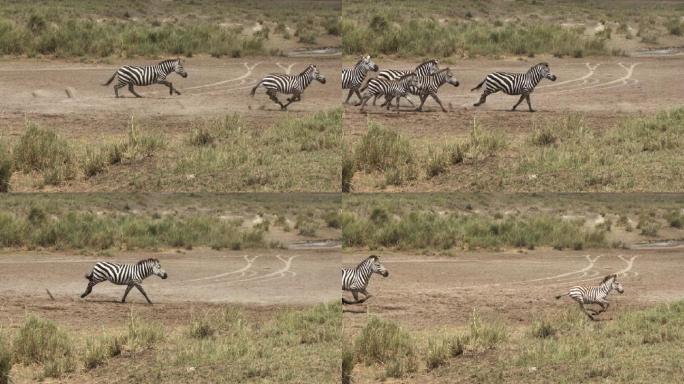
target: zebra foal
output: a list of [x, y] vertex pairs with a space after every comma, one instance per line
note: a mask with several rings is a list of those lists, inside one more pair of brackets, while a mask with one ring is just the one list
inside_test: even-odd
[[414, 88], [410, 89], [410, 92], [419, 96], [421, 101], [420, 105], [415, 111], [422, 111], [422, 108], [428, 96], [432, 97], [439, 105], [443, 112], [447, 112], [437, 94], [439, 88], [443, 85], [447, 83], [457, 87], [459, 86], [459, 82], [454, 77], [450, 69], [446, 68], [427, 76], [417, 78], [416, 85]]
[[[372, 296], [366, 290], [371, 276], [375, 273], [379, 274], [385, 277], [389, 276], [389, 273], [385, 267], [379, 262], [379, 257], [375, 255], [371, 255], [360, 263], [355, 267], [347, 268], [342, 268], [342, 290], [351, 292], [355, 300], [353, 302], [348, 300], [343, 297], [342, 300], [343, 304], [357, 304], [365, 302], [365, 301]], [[360, 300], [358, 296], [359, 292], [365, 295], [364, 299]]]
[[[281, 110], [286, 110], [288, 105], [294, 102], [301, 100], [301, 95], [308, 86], [315, 80], [323, 84], [326, 84], [326, 79], [319, 71], [316, 65], [311, 64], [303, 71], [299, 75], [274, 74], [270, 74], [266, 76], [253, 87], [250, 94], [253, 98], [256, 91], [259, 86], [266, 88], [266, 92], [270, 99], [281, 106]], [[277, 97], [277, 93], [289, 94], [294, 95], [287, 99], [288, 103], [284, 104], [279, 101]]]
[[121, 264], [106, 262], [99, 262], [95, 264], [91, 272], [85, 276], [89, 281], [86, 289], [80, 298], [84, 298], [90, 294], [94, 286], [104, 281], [108, 281], [116, 285], [127, 285], [126, 289], [121, 302], [124, 303], [128, 294], [133, 287], [137, 288], [145, 298], [150, 305], [152, 303], [141, 285], [144, 279], [152, 275], [156, 275], [163, 279], [168, 277], [167, 273], [162, 269], [159, 260], [150, 258], [152, 259], [141, 260], [135, 264]]
[[470, 91], [479, 90], [484, 84], [484, 90], [478, 102], [473, 105], [477, 107], [485, 103], [488, 95], [501, 91], [509, 95], [521, 95], [518, 101], [512, 108], [513, 112], [523, 100], [527, 101], [530, 112], [535, 112], [531, 105], [530, 96], [534, 89], [544, 77], [552, 81], [556, 81], [557, 77], [550, 72], [548, 63], [542, 62], [532, 67], [525, 73], [515, 73], [497, 72], [488, 74], [483, 81]]
[[[613, 274], [606, 276], [598, 286], [592, 286], [588, 287], [584, 286], [577, 286], [570, 288], [568, 292], [564, 294], [555, 296], [557, 300], [564, 296], [568, 296], [577, 302], [584, 313], [592, 320], [597, 320], [593, 317], [605, 311], [610, 307], [607, 298], [608, 294], [613, 290], [615, 290], [621, 294], [625, 291], [622, 286], [617, 280], [617, 274]], [[584, 305], [597, 304], [601, 307], [601, 311], [597, 311], [590, 309], [592, 313], [589, 312]]]
[[134, 90], [134, 86], [146, 86], [154, 84], [159, 84], [166, 85], [169, 89], [170, 95], [176, 94], [180, 96], [180, 92], [174, 88], [172, 83], [166, 80], [167, 76], [173, 72], [177, 73], [185, 79], [188, 75], [182, 65], [180, 58], [176, 59], [165, 60], [155, 65], [145, 66], [124, 66], [118, 69], [107, 82], [101, 85], [108, 86], [118, 76], [118, 83], [114, 86], [115, 96], [119, 99], [119, 89], [128, 86], [129, 91], [138, 98], [143, 97]]
[[[431, 75], [439, 70], [439, 61], [436, 59], [431, 59], [423, 62], [416, 67], [413, 71], [407, 70], [401, 70], [389, 69], [378, 72], [377, 77], [378, 79], [389, 80], [397, 80], [403, 76], [413, 73], [420, 77]], [[408, 95], [404, 95], [411, 105], [415, 105]], [[377, 95], [373, 100], [373, 105], [376, 105]], [[384, 106], [387, 101], [381, 105]]]
[[372, 97], [385, 96], [386, 102], [383, 104], [389, 111], [391, 102], [396, 97], [396, 110], [399, 111], [400, 103], [400, 98], [404, 97], [408, 94], [410, 89], [416, 85], [416, 73], [409, 73], [396, 80], [388, 80], [375, 78], [369, 81], [362, 97], [361, 110], [363, 112], [368, 101]]
[[359, 89], [363, 83], [369, 71], [377, 72], [379, 68], [372, 60], [370, 55], [366, 55], [357, 62], [353, 68], [347, 68], [342, 70], [342, 89], [349, 89], [349, 93], [344, 103], [347, 104], [354, 92], [361, 101], [361, 95]]

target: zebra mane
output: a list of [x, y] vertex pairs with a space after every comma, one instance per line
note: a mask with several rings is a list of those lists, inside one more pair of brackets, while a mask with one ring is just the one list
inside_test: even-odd
[[151, 262], [155, 263], [159, 263], [159, 260], [155, 258], [149, 258], [147, 259], [141, 260], [137, 262], [137, 265], [141, 265], [146, 264]]
[[[395, 80], [398, 82], [405, 79], [406, 78], [411, 77], [416, 75], [414, 74], [416, 73], [413, 72], [403, 75]], [[377, 258], [377, 256], [373, 255], [374, 256]]]
[[301, 76], [311, 71], [315, 66], [314, 64], [310, 64], [298, 75]]
[[361, 261], [357, 266], [357, 268], [365, 264], [370, 260], [376, 261], [380, 258], [376, 255], [372, 255]]
[[611, 274], [607, 276], [606, 276], [601, 283], [602, 284], [604, 284], [612, 279], [616, 279], [617, 277], [617, 275], [615, 274]]
[[177, 59], [167, 59], [160, 62], [159, 61], [159, 65], [167, 63], [172, 63], [181, 61], [180, 60], [180, 58], [175, 58]]

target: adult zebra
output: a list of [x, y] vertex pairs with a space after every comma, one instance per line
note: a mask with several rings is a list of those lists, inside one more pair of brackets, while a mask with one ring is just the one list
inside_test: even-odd
[[[397, 80], [401, 77], [408, 74], [413, 73], [420, 77], [427, 76], [436, 72], [439, 70], [439, 61], [436, 59], [430, 59], [418, 65], [413, 71], [407, 70], [399, 70], [389, 69], [378, 72], [377, 77], [378, 79], [393, 80]], [[415, 105], [411, 99], [406, 94], [406, 99], [412, 104], [410, 105]], [[375, 97], [373, 101], [373, 105], [376, 105], [376, 101], [377, 97]], [[383, 107], [385, 104], [383, 102]]]
[[409, 73], [396, 80], [388, 80], [375, 78], [370, 80], [362, 97], [361, 110], [363, 112], [366, 104], [370, 98], [384, 95], [387, 101], [383, 105], [389, 110], [392, 101], [395, 97], [397, 101], [396, 105], [398, 113], [399, 109], [400, 98], [407, 95], [411, 87], [415, 87], [417, 74], [413, 73]]
[[349, 93], [344, 103], [347, 104], [352, 95], [355, 93], [360, 100], [361, 96], [359, 89], [363, 83], [368, 72], [371, 71], [376, 72], [379, 68], [371, 59], [371, 55], [366, 55], [357, 62], [353, 68], [342, 69], [342, 89], [349, 89]]
[[[375, 255], [371, 255], [356, 266], [352, 268], [342, 268], [342, 290], [351, 292], [355, 300], [354, 302], [342, 298], [343, 304], [356, 304], [365, 302], [365, 301], [372, 296], [366, 290], [371, 276], [375, 273], [382, 275], [383, 277], [387, 277], [389, 273], [385, 267], [379, 262], [379, 257]], [[359, 293], [365, 294], [365, 298], [361, 301], [358, 297]]]
[[513, 73], [497, 72], [488, 74], [483, 81], [470, 91], [475, 91], [485, 85], [485, 88], [479, 100], [474, 106], [479, 106], [486, 102], [487, 95], [501, 91], [509, 95], [521, 95], [517, 103], [513, 106], [512, 111], [515, 111], [517, 107], [523, 100], [527, 101], [530, 113], [536, 111], [531, 107], [530, 95], [539, 82], [544, 78], [554, 81], [558, 78], [550, 72], [548, 63], [542, 62], [532, 67], [525, 73]]
[[85, 276], [89, 282], [85, 291], [80, 298], [84, 298], [90, 294], [94, 286], [104, 281], [109, 281], [114, 284], [119, 285], [128, 285], [121, 301], [123, 304], [128, 294], [133, 287], [136, 287], [143, 295], [149, 304], [152, 304], [146, 293], [141, 285], [144, 279], [152, 275], [156, 275], [163, 279], [168, 277], [167, 273], [162, 269], [159, 260], [151, 258], [150, 259], [142, 260], [134, 264], [121, 264], [106, 262], [99, 262], [95, 264], [91, 272]]
[[419, 96], [421, 101], [420, 105], [416, 110], [420, 112], [428, 96], [431, 96], [440, 106], [443, 112], [447, 112], [437, 95], [438, 89], [444, 84], [449, 83], [455, 87], [459, 87], [459, 82], [454, 78], [450, 68], [440, 70], [432, 75], [421, 77], [417, 77], [416, 86], [409, 91]]
[[118, 75], [118, 82], [114, 87], [115, 94], [118, 99], [119, 96], [118, 89], [128, 86], [129, 91], [137, 97], [143, 97], [134, 91], [134, 85], [141, 86], [146, 86], [154, 84], [162, 84], [167, 86], [171, 96], [175, 92], [178, 96], [181, 93], [173, 87], [171, 82], [166, 80], [167, 76], [174, 72], [179, 74], [185, 79], [188, 75], [182, 65], [180, 58], [165, 60], [155, 65], [145, 66], [124, 66], [118, 69], [107, 82], [101, 85], [108, 86]]
[[[251, 91], [252, 98], [260, 84], [264, 87], [271, 100], [281, 106], [281, 110], [286, 110], [288, 105], [293, 102], [301, 100], [301, 95], [306, 88], [311, 84], [314, 79], [323, 84], [327, 83], [325, 77], [321, 75], [316, 65], [311, 64], [303, 71], [299, 75], [274, 74], [270, 74], [266, 76], [253, 87]], [[277, 97], [277, 93], [290, 94], [294, 96], [287, 98], [288, 104], [282, 104]]]
[[[577, 302], [582, 310], [591, 320], [595, 320], [594, 316], [595, 316], [607, 310], [609, 306], [607, 299], [608, 294], [613, 290], [615, 290], [621, 294], [625, 291], [622, 286], [617, 280], [617, 274], [612, 274], [607, 276], [606, 276], [598, 286], [584, 287], [586, 286], [576, 286], [571, 288], [567, 293], [556, 296], [556, 300], [564, 296], [568, 296]], [[593, 313], [591, 315], [584, 306], [588, 304], [598, 304], [601, 308], [600, 312], [590, 309]]]

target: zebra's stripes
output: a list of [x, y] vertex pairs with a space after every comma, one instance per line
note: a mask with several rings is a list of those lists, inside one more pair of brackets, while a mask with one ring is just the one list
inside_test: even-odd
[[410, 87], [414, 87], [416, 84], [416, 73], [409, 73], [396, 80], [372, 79], [368, 82], [366, 89], [362, 98], [361, 111], [364, 111], [365, 106], [370, 98], [384, 95], [387, 100], [385, 104], [387, 109], [389, 110], [392, 99], [396, 98], [397, 112], [399, 109], [400, 98], [407, 95]]
[[501, 91], [509, 95], [521, 95], [517, 103], [512, 107], [513, 112], [523, 100], [527, 101], [530, 112], [534, 112], [530, 99], [530, 95], [539, 82], [544, 78], [554, 81], [558, 78], [550, 72], [548, 63], [542, 62], [532, 67], [525, 73], [513, 73], [497, 72], [488, 74], [483, 81], [470, 91], [479, 89], [484, 85], [484, 90], [479, 100], [474, 106], [478, 106], [485, 103], [488, 95]]
[[99, 262], [95, 264], [91, 272], [85, 276], [89, 282], [85, 291], [80, 298], [84, 298], [90, 294], [94, 286], [104, 281], [108, 281], [117, 285], [128, 285], [121, 301], [123, 303], [131, 289], [135, 287], [141, 292], [149, 304], [152, 304], [146, 293], [143, 289], [141, 285], [144, 279], [152, 275], [156, 275], [163, 279], [168, 277], [167, 273], [162, 269], [158, 259], [148, 259], [142, 260], [135, 264], [121, 264], [106, 262]]
[[[616, 290], [617, 292], [622, 294], [624, 290], [621, 284], [617, 280], [617, 274], [612, 274], [605, 277], [601, 283], [597, 286], [586, 287], [584, 286], [577, 286], [570, 288], [568, 292], [564, 294], [556, 296], [556, 300], [564, 296], [568, 296], [577, 302], [582, 310], [592, 321], [596, 319], [593, 317], [607, 310], [609, 306], [607, 299], [608, 294], [613, 290]], [[593, 313], [590, 314], [588, 310], [584, 306], [588, 304], [598, 304], [601, 308], [600, 312], [590, 309]]]
[[183, 67], [180, 59], [165, 60], [155, 65], [145, 66], [124, 66], [118, 69], [112, 76], [103, 86], [108, 86], [118, 75], [118, 81], [114, 88], [115, 94], [118, 99], [119, 96], [118, 89], [128, 86], [129, 91], [137, 97], [143, 97], [134, 91], [134, 86], [146, 86], [154, 84], [162, 84], [167, 86], [171, 95], [175, 92], [178, 96], [180, 93], [173, 86], [171, 82], [166, 80], [167, 76], [174, 72], [179, 74], [184, 78], [188, 76]]
[[454, 77], [450, 69], [446, 68], [427, 76], [417, 77], [416, 86], [411, 88], [410, 92], [419, 96], [421, 101], [420, 105], [417, 109], [417, 111], [422, 111], [422, 108], [428, 96], [431, 96], [440, 106], [443, 112], [447, 112], [437, 94], [439, 88], [444, 84], [448, 83], [456, 87], [460, 86], [459, 83]]
[[[311, 64], [303, 71], [298, 75], [274, 74], [269, 74], [256, 84], [251, 91], [251, 96], [254, 96], [257, 89], [261, 84], [265, 89], [271, 100], [281, 106], [281, 110], [286, 110], [288, 105], [293, 102], [301, 100], [301, 95], [306, 88], [311, 84], [314, 79], [323, 84], [327, 83], [325, 77], [321, 75], [316, 65]], [[282, 104], [277, 97], [277, 93], [290, 94], [294, 96], [287, 98], [288, 104]]]
[[[403, 76], [413, 73], [420, 77], [431, 75], [439, 70], [439, 61], [436, 59], [430, 59], [418, 65], [413, 71], [407, 70], [401, 70], [389, 69], [378, 72], [377, 77], [378, 79], [393, 80], [397, 80]], [[413, 105], [414, 105], [413, 101], [406, 95], [407, 100]], [[373, 105], [376, 105], [376, 101], [377, 97], [375, 97], [373, 101]]]
[[356, 63], [354, 67], [345, 69], [342, 70], [342, 89], [349, 89], [349, 93], [344, 103], [346, 104], [354, 93], [355, 93], [360, 100], [361, 96], [359, 89], [363, 83], [369, 71], [378, 71], [378, 67], [371, 59], [370, 55], [366, 55]]
[[[355, 300], [354, 302], [349, 301], [342, 297], [342, 302], [346, 304], [351, 304], [362, 303], [372, 296], [366, 290], [372, 274], [376, 273], [386, 277], [390, 274], [385, 267], [379, 262], [379, 257], [375, 255], [371, 255], [356, 266], [352, 268], [342, 268], [342, 290], [351, 292]], [[360, 292], [366, 296], [363, 300], [359, 300], [358, 295]]]

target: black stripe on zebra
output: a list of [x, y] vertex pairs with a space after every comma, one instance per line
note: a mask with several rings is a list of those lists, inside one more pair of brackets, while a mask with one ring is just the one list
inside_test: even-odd
[[115, 94], [118, 99], [119, 96], [118, 89], [128, 86], [129, 91], [137, 97], [143, 97], [134, 91], [134, 86], [146, 86], [156, 84], [162, 84], [167, 86], [171, 95], [175, 92], [179, 96], [180, 92], [176, 90], [171, 82], [166, 80], [167, 76], [174, 72], [185, 78], [188, 76], [182, 65], [180, 58], [165, 60], [155, 65], [145, 66], [124, 66], [118, 69], [112, 76], [103, 86], [108, 86], [118, 75], [118, 81], [114, 88]]
[[353, 68], [347, 68], [342, 70], [342, 89], [349, 89], [349, 93], [344, 103], [346, 104], [355, 92], [357, 96], [361, 100], [361, 95], [359, 89], [363, 83], [368, 72], [371, 71], [376, 72], [379, 68], [372, 60], [370, 55], [366, 55], [357, 62]]
[[[327, 83], [325, 77], [321, 75], [316, 65], [312, 64], [298, 75], [276, 74], [270, 74], [266, 76], [253, 87], [250, 94], [254, 96], [256, 91], [259, 86], [266, 88], [266, 92], [270, 99], [281, 106], [281, 110], [286, 110], [288, 105], [294, 102], [301, 100], [301, 95], [308, 86], [315, 80], [323, 84]], [[277, 97], [277, 93], [290, 94], [294, 96], [287, 98], [288, 104], [282, 104]]]
[[84, 298], [90, 294], [94, 286], [102, 282], [107, 281], [117, 285], [128, 285], [121, 301], [123, 303], [131, 289], [135, 287], [141, 292], [149, 304], [153, 304], [142, 287], [143, 280], [152, 275], [156, 275], [163, 279], [168, 277], [167, 273], [162, 269], [158, 259], [147, 259], [142, 260], [135, 264], [121, 264], [106, 262], [99, 262], [94, 265], [92, 271], [85, 276], [89, 282], [85, 291], [80, 298]]
[[[385, 267], [379, 262], [379, 257], [375, 255], [371, 255], [356, 266], [351, 268], [342, 268], [342, 290], [351, 292], [355, 300], [354, 302], [342, 298], [342, 302], [345, 304], [355, 304], [364, 302], [372, 296], [366, 290], [372, 274], [376, 273], [385, 277], [389, 276], [389, 273]], [[358, 294], [360, 293], [364, 294], [365, 298], [359, 301]]]
[[[618, 293], [622, 294], [624, 291], [622, 284], [617, 281], [617, 274], [612, 274], [607, 276], [606, 276], [598, 286], [577, 286], [570, 288], [568, 292], [564, 294], [556, 296], [556, 300], [564, 296], [568, 296], [577, 302], [582, 310], [592, 321], [596, 319], [593, 317], [607, 310], [609, 306], [607, 299], [608, 294], [615, 289]], [[589, 304], [597, 304], [601, 307], [601, 311], [597, 311], [590, 309], [593, 313], [590, 314], [588, 310], [584, 306]]]
[[542, 62], [532, 67], [525, 73], [515, 73], [497, 72], [488, 74], [483, 81], [470, 91], [478, 90], [484, 85], [484, 90], [479, 100], [474, 106], [479, 106], [485, 103], [488, 95], [501, 91], [509, 95], [522, 95], [517, 103], [512, 107], [513, 112], [523, 100], [527, 101], [530, 112], [535, 112], [531, 105], [530, 96], [534, 89], [543, 78], [554, 81], [558, 78], [550, 72], [548, 63]]
[[416, 73], [409, 73], [396, 80], [390, 80], [374, 78], [369, 81], [362, 97], [361, 110], [363, 112], [366, 104], [370, 98], [384, 95], [387, 101], [384, 105], [389, 110], [391, 102], [395, 97], [397, 101], [396, 106], [399, 112], [399, 106], [400, 98], [406, 96], [409, 92], [410, 87], [414, 87], [416, 84]]
[[443, 112], [447, 112], [437, 94], [440, 87], [445, 84], [448, 83], [455, 87], [459, 87], [459, 83], [449, 68], [445, 68], [433, 74], [426, 76], [418, 76], [416, 80], [416, 86], [409, 89], [409, 92], [420, 97], [421, 103], [417, 110], [422, 112], [422, 108], [428, 96], [431, 96], [440, 106]]

